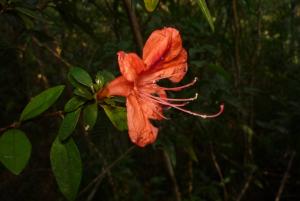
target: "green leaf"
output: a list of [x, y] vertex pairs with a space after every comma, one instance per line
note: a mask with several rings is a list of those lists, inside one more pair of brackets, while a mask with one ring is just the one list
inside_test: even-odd
[[118, 130], [122, 131], [127, 130], [127, 123], [126, 108], [117, 106], [102, 105], [103, 108], [106, 114], [112, 123]]
[[90, 88], [93, 87], [93, 83], [92, 79], [88, 73], [84, 70], [83, 69], [78, 67], [75, 67], [70, 70], [70, 74], [77, 82]]
[[102, 70], [104, 71], [98, 71], [95, 78], [95, 82], [94, 87], [95, 91], [99, 91], [104, 85], [111, 81], [115, 78], [113, 74], [108, 71]]
[[73, 96], [75, 97], [73, 97], [65, 104], [64, 111], [66, 112], [70, 112], [74, 111], [84, 104], [87, 101], [85, 100], [84, 100], [79, 97]]
[[39, 115], [45, 111], [52, 105], [53, 105], [60, 96], [63, 90], [64, 90], [64, 86], [62, 85], [58, 85], [60, 86], [53, 87], [46, 90], [42, 92], [38, 95], [32, 98], [31, 101], [27, 104], [25, 108], [22, 112], [20, 117], [20, 121], [23, 121], [31, 119]]
[[210, 12], [208, 8], [205, 0], [198, 0], [198, 2], [202, 12], [204, 15], [212, 30], [213, 32], [214, 30], [214, 26], [212, 18]]
[[96, 91], [100, 90], [104, 85], [105, 82], [104, 77], [101, 72], [97, 72], [96, 76], [95, 77], [95, 83], [94, 87]]
[[20, 130], [16, 129], [6, 131], [1, 137], [0, 140], [0, 160], [4, 165], [7, 168], [14, 174], [17, 175], [24, 169], [27, 164], [31, 154], [31, 144], [24, 132]]
[[82, 164], [80, 154], [78, 149], [75, 143], [71, 137], [66, 143], [63, 143], [57, 138], [54, 142], [51, 148], [50, 155], [51, 164], [53, 172], [60, 190], [66, 198], [70, 201], [75, 200], [79, 187], [81, 181], [82, 171]]
[[83, 113], [84, 128], [87, 132], [88, 131], [92, 130], [97, 120], [98, 112], [98, 106], [96, 101], [95, 103], [88, 105], [84, 108]]
[[79, 87], [74, 90], [74, 94], [81, 97], [86, 99], [89, 100], [93, 99], [93, 96], [91, 92], [85, 88], [81, 87]]
[[104, 84], [105, 84], [113, 80], [114, 78], [115, 80], [115, 76], [111, 73], [109, 71], [103, 70], [104, 71], [100, 71], [100, 72], [104, 79]]
[[72, 76], [70, 72], [69, 72], [67, 76], [69, 81], [73, 87], [78, 88], [85, 87], [87, 87], [83, 85], [76, 81]]
[[81, 108], [77, 109], [77, 110], [66, 114], [62, 122], [58, 132], [58, 135], [61, 141], [66, 140], [72, 133], [75, 129], [78, 122], [81, 110]]
[[159, 0], [144, 0], [146, 10], [149, 12], [153, 12], [157, 6], [159, 2]]

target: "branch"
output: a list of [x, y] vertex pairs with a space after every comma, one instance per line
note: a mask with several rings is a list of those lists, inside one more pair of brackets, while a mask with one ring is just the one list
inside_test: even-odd
[[289, 160], [287, 168], [285, 172], [281, 181], [281, 183], [276, 196], [275, 201], [280, 201], [281, 196], [284, 189], [286, 183], [289, 177], [289, 174], [293, 161], [294, 158], [296, 153], [297, 152], [293, 151], [290, 157], [290, 160]]
[[181, 195], [176, 178], [171, 162], [171, 160], [168, 153], [163, 149], [161, 149], [162, 153], [166, 168], [167, 171], [171, 180], [173, 187], [174, 195], [175, 197], [175, 201], [181, 201]]
[[[81, 131], [91, 153], [95, 154], [101, 162], [103, 164], [102, 166], [102, 170], [103, 172], [108, 165], [106, 158], [104, 156], [93, 142], [89, 137], [88, 133], [85, 129], [83, 120], [81, 118], [80, 123], [80, 125]], [[116, 201], [116, 190], [113, 181], [112, 175], [110, 170], [108, 170], [107, 173], [108, 181], [113, 191], [113, 195], [115, 198]], [[95, 185], [94, 187], [88, 196], [87, 201], [92, 201], [98, 189], [101, 182], [101, 180], [99, 180]]]
[[212, 160], [218, 174], [223, 187], [224, 199], [224, 201], [227, 201], [228, 199], [228, 193], [224, 178], [224, 177], [221, 170], [220, 166], [216, 158], [216, 156], [213, 150], [213, 147], [211, 143], [210, 146], [210, 152]]
[[248, 189], [253, 178], [253, 171], [248, 177], [245, 183], [243, 188], [242, 189], [239, 195], [240, 196], [238, 196], [236, 201], [240, 201], [243, 197]]
[[36, 37], [32, 37], [32, 40], [39, 46], [44, 48], [54, 56], [66, 66], [69, 68], [73, 67], [72, 66], [69, 62], [64, 59], [57, 53], [48, 46], [44, 44], [41, 43]]
[[12, 128], [16, 128], [20, 126], [20, 122], [15, 122], [11, 123], [11, 124], [4, 127], [0, 128], [0, 133], [1, 133], [7, 130]]
[[234, 45], [235, 61], [236, 73], [236, 77], [235, 84], [238, 89], [240, 82], [241, 69], [240, 58], [240, 20], [238, 14], [237, 4], [237, 0], [232, 0], [232, 8], [234, 24]]
[[104, 177], [108, 172], [110, 170], [119, 162], [132, 151], [135, 147], [135, 145], [132, 146], [125, 151], [121, 156], [114, 161], [107, 167], [100, 172], [80, 193], [79, 192], [79, 196], [86, 192], [88, 190], [96, 183], [101, 183], [101, 182]]
[[[0, 133], [1, 133], [9, 129], [16, 128], [18, 128], [22, 125], [20, 124], [26, 123], [30, 121], [36, 120], [36, 118], [34, 118], [27, 121], [23, 122], [16, 121], [4, 127], [0, 128]], [[46, 113], [39, 117], [46, 117], [57, 116], [61, 116], [65, 113], [64, 112], [60, 110], [58, 111], [47, 113]]]
[[135, 9], [132, 4], [131, 0], [123, 0], [123, 1], [125, 5], [128, 16], [130, 20], [130, 24], [133, 32], [134, 33], [134, 37], [136, 41], [139, 51], [141, 52], [143, 48], [143, 40], [142, 35], [141, 33], [139, 24], [136, 16]]

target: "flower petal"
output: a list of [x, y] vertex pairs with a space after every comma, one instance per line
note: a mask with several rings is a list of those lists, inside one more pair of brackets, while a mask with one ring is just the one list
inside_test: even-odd
[[[169, 61], [170, 62], [165, 62], [162, 64], [162, 68], [161, 73], [163, 76], [169, 76], [169, 78], [168, 79], [176, 83], [182, 80], [185, 75], [187, 71], [188, 66], [187, 63], [187, 53], [185, 49], [182, 49], [180, 53], [174, 59]], [[169, 69], [173, 69], [173, 71], [171, 70]]]
[[167, 62], [173, 59], [178, 56], [182, 49], [182, 41], [179, 33], [176, 29], [172, 28], [162, 28], [164, 29], [154, 31], [150, 36], [147, 41], [143, 49], [143, 60], [146, 65], [147, 69], [155, 67], [157, 67], [159, 63], [163, 62]]
[[179, 31], [173, 28], [166, 28], [165, 27], [166, 33], [167, 31], [171, 38], [170, 46], [169, 50], [165, 53], [163, 60], [163, 62], [168, 62], [172, 60], [178, 56], [182, 50], [183, 49], [182, 44], [182, 40]]
[[100, 91], [97, 94], [97, 100], [112, 96], [122, 96], [127, 97], [130, 93], [133, 88], [133, 83], [128, 81], [124, 76], [119, 76], [113, 80], [106, 86]]
[[127, 118], [128, 124], [129, 136], [132, 142], [141, 147], [143, 147], [154, 142], [156, 139], [158, 131], [158, 129], [151, 124], [142, 107], [137, 97], [133, 94], [132, 94], [127, 97], [126, 105], [127, 109]]
[[121, 51], [117, 53], [118, 57], [118, 61], [120, 70], [122, 74], [127, 80], [132, 82], [136, 79], [138, 74], [144, 70], [145, 68], [143, 61], [139, 58], [139, 56], [134, 53], [126, 53], [122, 51]]
[[176, 83], [182, 80], [187, 71], [187, 66], [188, 68], [187, 61], [187, 52], [183, 48], [179, 55], [172, 60], [168, 62], [162, 63], [159, 68], [155, 68], [147, 71], [143, 73], [139, 76], [139, 82], [147, 84], [148, 83], [154, 83], [159, 80], [164, 79], [168, 79]]
[[161, 29], [163, 30], [157, 30], [153, 32], [152, 33], [149, 37], [144, 46], [143, 51], [143, 60], [145, 64], [147, 69], [151, 68], [153, 66], [159, 62], [160, 62], [163, 57], [165, 53], [169, 48], [170, 47], [171, 37], [170, 33], [165, 31], [165, 29]]
[[141, 102], [141, 107], [144, 113], [147, 118], [155, 120], [161, 120], [165, 118], [163, 115], [163, 110], [161, 106], [161, 105], [156, 102], [152, 101], [145, 101]]

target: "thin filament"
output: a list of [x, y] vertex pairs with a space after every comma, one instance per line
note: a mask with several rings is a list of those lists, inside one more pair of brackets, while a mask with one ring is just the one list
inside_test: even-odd
[[198, 113], [187, 110], [179, 107], [174, 104], [168, 102], [160, 99], [160, 98], [153, 96], [152, 96], [148, 94], [143, 94], [147, 97], [158, 103], [169, 106], [184, 112], [195, 116], [198, 116], [205, 119], [208, 118], [214, 118], [220, 115], [224, 110], [224, 104], [222, 104], [220, 105], [220, 109], [217, 113], [210, 115]]
[[[149, 94], [142, 92], [140, 92], [141, 95], [146, 98], [159, 103], [165, 105], [164, 103], [160, 102], [157, 101], [159, 100], [168, 100], [168, 98], [162, 98], [155, 96], [153, 96]], [[189, 102], [186, 102], [182, 103], [171, 103], [173, 107], [174, 106], [181, 107], [186, 105], [190, 103]]]
[[168, 101], [180, 102], [183, 101], [192, 101], [197, 99], [198, 97], [198, 93], [196, 93], [194, 97], [188, 98], [182, 98], [176, 99], [172, 98], [168, 98], [153, 96], [163, 100]]
[[159, 86], [160, 89], [171, 91], [178, 91], [191, 86], [195, 84], [197, 82], [198, 78], [196, 76], [193, 81], [187, 84], [182, 86], [169, 88], [165, 87], [161, 87]]

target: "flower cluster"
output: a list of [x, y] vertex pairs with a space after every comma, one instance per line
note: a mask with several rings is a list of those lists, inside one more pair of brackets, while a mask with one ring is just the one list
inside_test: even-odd
[[187, 51], [183, 48], [181, 38], [179, 32], [173, 28], [162, 28], [164, 29], [154, 31], [148, 39], [143, 49], [143, 54], [141, 59], [136, 53], [126, 53], [122, 51], [118, 52], [118, 60], [120, 71], [122, 75], [112, 81], [97, 94], [97, 98], [101, 99], [112, 96], [122, 96], [126, 97], [127, 118], [128, 124], [129, 136], [132, 142], [141, 147], [145, 146], [152, 143], [156, 140], [158, 129], [150, 123], [150, 119], [157, 120], [165, 119], [163, 112], [163, 106], [171, 107], [190, 114], [204, 118], [212, 118], [220, 115], [223, 111], [224, 106], [220, 105], [220, 111], [213, 115], [206, 115], [190, 111], [183, 108], [189, 101], [195, 100], [197, 96], [190, 98], [178, 99], [168, 98], [166, 91], [179, 91], [192, 85], [197, 81], [196, 77], [192, 82], [182, 86], [169, 88], [159, 86], [156, 82], [162, 79], [168, 79], [172, 82], [177, 83], [181, 81], [185, 75], [188, 67], [187, 62]]

